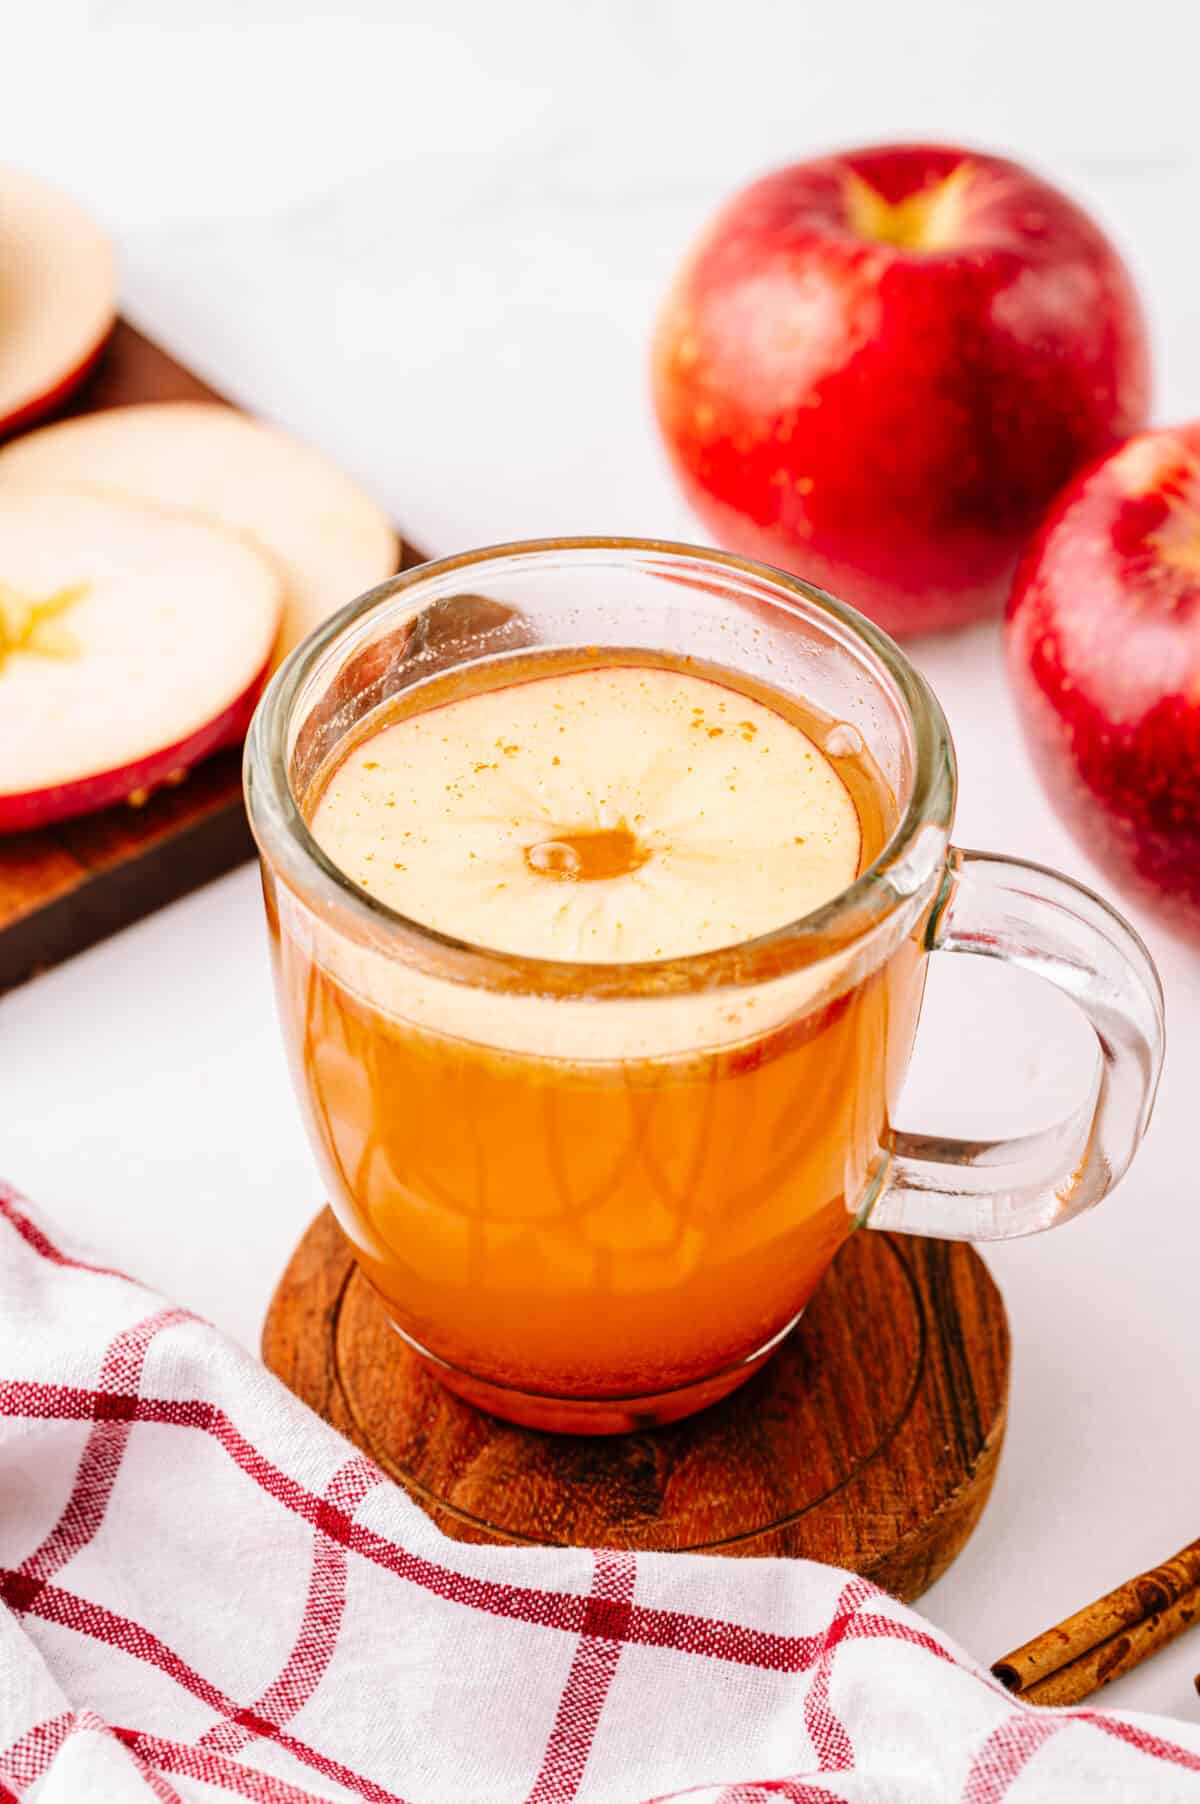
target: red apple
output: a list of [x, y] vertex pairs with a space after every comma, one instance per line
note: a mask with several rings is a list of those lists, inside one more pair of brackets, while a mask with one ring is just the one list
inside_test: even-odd
[[1011, 678], [1035, 761], [1052, 801], [1087, 853], [1117, 884], [1157, 908], [1176, 928], [1200, 942], [1200, 425], [1142, 434], [1077, 478], [1062, 494], [1020, 567], [1010, 603], [1007, 635]]
[[860, 150], [783, 169], [737, 195], [714, 220], [683, 269], [660, 319], [653, 353], [654, 400], [667, 445], [694, 508], [722, 545], [793, 570], [834, 592], [900, 635], [955, 624], [1001, 609], [1021, 547], [1062, 484], [1082, 465], [1143, 425], [1148, 407], [1148, 357], [1142, 313], [1128, 272], [1101, 230], [1063, 194], [1012, 162], [955, 148], [913, 145]]

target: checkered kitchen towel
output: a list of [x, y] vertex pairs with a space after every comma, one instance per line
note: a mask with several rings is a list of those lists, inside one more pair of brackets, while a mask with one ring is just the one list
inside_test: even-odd
[[1039, 1711], [1020, 1704], [917, 1617], [859, 1579], [808, 1563], [470, 1547], [444, 1540], [406, 1496], [213, 1328], [64, 1247], [15, 1194], [0, 1186], [0, 1799], [52, 1804], [235, 1799], [281, 1804], [363, 1799], [375, 1804], [615, 1804], [684, 1797], [696, 1804], [926, 1804], [930, 1801], [1200, 1800], [1200, 1729], [1093, 1710]]

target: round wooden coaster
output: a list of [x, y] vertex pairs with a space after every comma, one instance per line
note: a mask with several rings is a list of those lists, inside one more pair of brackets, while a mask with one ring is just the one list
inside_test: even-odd
[[619, 1437], [556, 1436], [517, 1427], [486, 1415], [445, 1391], [390, 1326], [327, 1209], [311, 1224], [280, 1282], [263, 1331], [264, 1361], [284, 1382], [405, 1487], [447, 1535], [461, 1540], [809, 1557], [859, 1571], [905, 1601], [916, 1597], [945, 1569], [969, 1537], [991, 1488], [1005, 1423], [1010, 1343], [1002, 1300], [981, 1259], [967, 1246], [862, 1231], [847, 1241], [796, 1330], [759, 1376], [723, 1402], [678, 1424]]

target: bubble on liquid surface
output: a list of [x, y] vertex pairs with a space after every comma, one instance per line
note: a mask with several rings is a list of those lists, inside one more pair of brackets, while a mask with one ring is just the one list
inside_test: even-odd
[[827, 733], [822, 743], [822, 748], [830, 758], [842, 758], [861, 755], [865, 749], [864, 742], [860, 733], [851, 723], [838, 722]]
[[538, 873], [559, 878], [577, 879], [581, 871], [581, 860], [577, 851], [564, 841], [548, 840], [538, 843], [526, 849], [525, 856], [527, 864]]

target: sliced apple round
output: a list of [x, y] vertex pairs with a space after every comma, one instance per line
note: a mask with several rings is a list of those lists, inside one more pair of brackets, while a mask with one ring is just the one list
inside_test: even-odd
[[104, 343], [115, 321], [117, 287], [115, 257], [107, 235], [74, 200], [24, 171], [0, 167], [0, 436], [31, 422], [64, 398], [87, 372]]
[[855, 879], [861, 851], [861, 828], [854, 802], [833, 761], [799, 727], [751, 696], [681, 670], [615, 664], [542, 677], [456, 699], [394, 722], [359, 743], [332, 776], [313, 814], [312, 831], [327, 855], [372, 896], [445, 934], [516, 954], [606, 962], [653, 960], [711, 951], [776, 929], [830, 900]]
[[187, 513], [84, 487], [13, 484], [0, 488], [0, 831], [23, 830], [141, 796], [164, 781], [175, 781], [201, 758], [242, 736], [267, 673], [283, 606], [283, 585], [276, 567], [251, 543]]
[[277, 652], [279, 659], [331, 613], [396, 570], [399, 543], [382, 509], [351, 479], [317, 451], [285, 434], [215, 402], [164, 402], [111, 409], [45, 427], [0, 451], [0, 475], [49, 481], [99, 482], [145, 499], [193, 509], [253, 537], [280, 562], [287, 589], [283, 627]]

